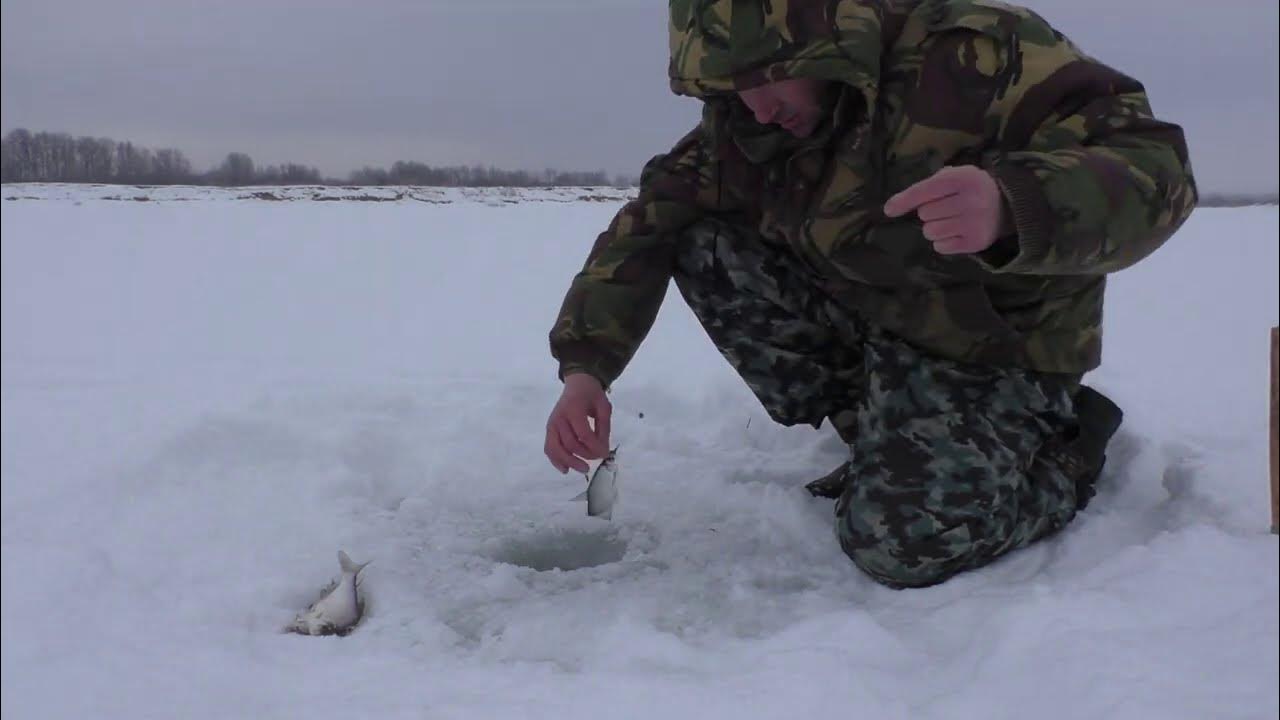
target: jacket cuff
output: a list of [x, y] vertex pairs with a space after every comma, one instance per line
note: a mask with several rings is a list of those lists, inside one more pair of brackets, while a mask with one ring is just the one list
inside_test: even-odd
[[584, 373], [596, 378], [605, 390], [609, 390], [612, 384], [621, 373], [623, 364], [611, 357], [589, 341], [578, 340], [557, 343], [553, 344], [553, 355], [559, 362], [558, 376], [562, 383], [569, 374]]
[[562, 383], [568, 376], [576, 374], [586, 374], [596, 379], [607, 392], [610, 388], [610, 384], [599, 370], [573, 363], [562, 363], [557, 374]]
[[996, 272], [1016, 273], [1034, 268], [1046, 258], [1050, 249], [1054, 217], [1040, 181], [1032, 171], [1015, 165], [1000, 163], [988, 169], [1000, 189], [1011, 217], [1016, 234], [1017, 251], [1011, 259], [1006, 251], [985, 255], [979, 254], [978, 261], [990, 270]]

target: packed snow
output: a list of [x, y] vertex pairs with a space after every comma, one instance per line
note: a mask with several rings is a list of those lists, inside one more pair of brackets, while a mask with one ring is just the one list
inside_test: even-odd
[[[625, 196], [625, 191], [434, 191], [353, 188], [327, 203], [307, 189], [233, 191], [4, 185], [2, 207], [3, 716], [17, 718], [147, 717], [614, 718], [1038, 718], [1275, 718], [1279, 712], [1277, 538], [1269, 533], [1267, 462], [1268, 329], [1277, 323], [1277, 208], [1200, 209], [1162, 251], [1111, 280], [1104, 366], [1090, 378], [1127, 410], [1096, 500], [1062, 535], [935, 588], [897, 592], [873, 584], [842, 555], [833, 536], [831, 502], [810, 497], [801, 486], [841, 462], [843, 449], [831, 431], [773, 426], [672, 290], [654, 330], [613, 393], [620, 496], [611, 522], [585, 516], [582, 475], [559, 475], [542, 456], [543, 424], [560, 388], [545, 339], [569, 280]], [[283, 635], [280, 630], [337, 573], [336, 550], [366, 561], [367, 616], [348, 638]]]
[[478, 203], [496, 206], [533, 202], [573, 203], [586, 201], [603, 202], [624, 201], [637, 195], [635, 188], [595, 187], [481, 188], [477, 187], [448, 188], [415, 186], [257, 186], [235, 187], [185, 186], [127, 186], [100, 184], [33, 183], [4, 185], [0, 197], [6, 200], [58, 200], [76, 202], [95, 200], [149, 202], [168, 202], [226, 200], [296, 201], [300, 200], [385, 202], [410, 201], [432, 204], [448, 204], [456, 202]]

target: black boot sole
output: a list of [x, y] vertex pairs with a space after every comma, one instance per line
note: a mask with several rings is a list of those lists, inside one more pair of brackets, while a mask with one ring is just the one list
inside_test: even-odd
[[850, 463], [846, 462], [826, 475], [805, 485], [805, 489], [813, 496], [831, 499], [838, 499], [843, 492], [848, 482], [847, 473]]

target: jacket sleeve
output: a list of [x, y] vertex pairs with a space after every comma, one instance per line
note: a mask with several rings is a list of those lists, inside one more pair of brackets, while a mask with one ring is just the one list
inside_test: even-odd
[[1021, 36], [1033, 38], [1051, 38], [1053, 42], [1022, 41], [1015, 35], [997, 43], [996, 51], [1014, 65], [1011, 82], [994, 115], [1002, 128], [1000, 149], [986, 154], [982, 162], [1000, 187], [1016, 228], [1016, 239], [976, 258], [993, 272], [1041, 275], [1098, 275], [1122, 270], [1152, 253], [1180, 227], [1199, 201], [1183, 133], [1178, 126], [1155, 119], [1142, 84], [1088, 57], [1033, 14], [1023, 22], [1036, 24]]
[[598, 236], [582, 270], [574, 277], [549, 336], [551, 353], [559, 361], [559, 378], [582, 371], [596, 377], [607, 389], [621, 373], [654, 323], [672, 274], [676, 239], [680, 231], [704, 214], [724, 208], [718, 172], [700, 127], [682, 138], [669, 153], [655, 157], [643, 169], [638, 196], [621, 208], [605, 231]]

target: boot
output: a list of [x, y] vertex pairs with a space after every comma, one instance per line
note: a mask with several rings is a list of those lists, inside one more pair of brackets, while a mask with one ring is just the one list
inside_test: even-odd
[[1074, 398], [1074, 404], [1077, 417], [1077, 427], [1074, 433], [1051, 440], [1045, 449], [1046, 455], [1071, 477], [1075, 479], [1077, 498], [1077, 510], [1083, 510], [1096, 493], [1096, 484], [1106, 461], [1105, 451], [1110, 440], [1122, 423], [1123, 413], [1115, 403], [1089, 386], [1081, 385]]
[[840, 497], [848, 481], [847, 473], [851, 463], [847, 461], [826, 475], [809, 483], [804, 487], [815, 497], [822, 497], [832, 499], [836, 499]]

